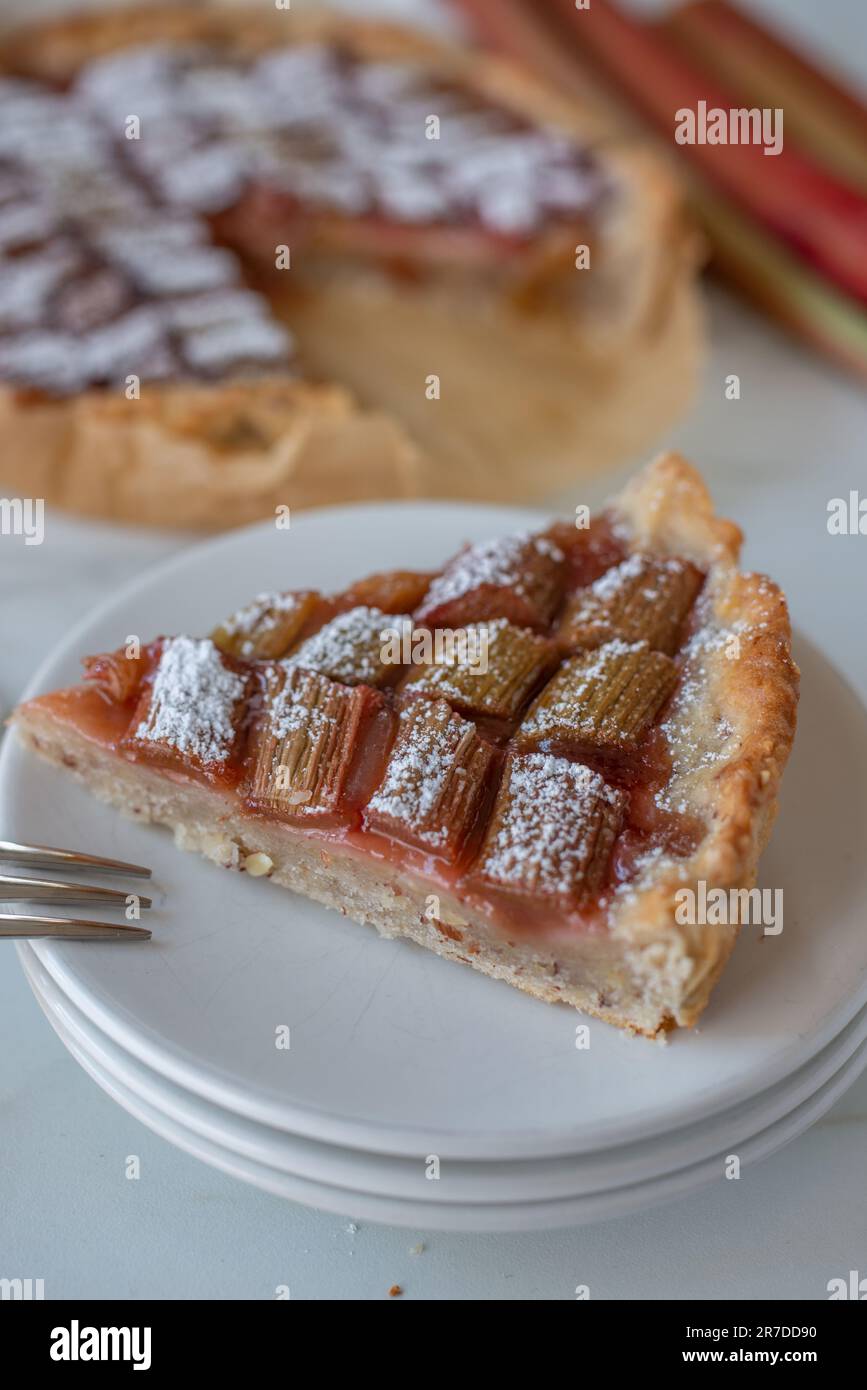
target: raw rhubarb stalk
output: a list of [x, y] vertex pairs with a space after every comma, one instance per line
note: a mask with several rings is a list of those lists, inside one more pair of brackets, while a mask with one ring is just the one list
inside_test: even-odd
[[867, 313], [808, 269], [775, 240], [746, 219], [731, 203], [696, 186], [694, 193], [695, 206], [713, 241], [715, 263], [727, 278], [769, 313], [848, 369], [867, 380]]
[[[799, 258], [719, 192], [693, 167], [690, 171], [690, 197], [713, 247], [715, 264], [729, 280], [767, 312], [848, 369], [867, 379], [867, 313], [810, 269]], [[531, 66], [541, 79], [551, 82], [570, 94], [586, 90], [586, 65], [591, 55], [576, 44], [563, 44], [563, 34], [552, 25], [551, 11], [531, 10], [524, 0], [453, 0], [469, 16], [479, 36], [502, 54]], [[614, 118], [612, 125], [623, 129], [628, 121]]]
[[743, 14], [720, 0], [700, 0], [674, 10], [659, 25], [691, 58], [709, 70], [715, 78], [741, 89], [752, 104], [784, 108], [787, 133], [796, 139], [805, 151], [862, 192], [867, 191], [867, 111], [855, 97]]
[[618, 129], [635, 128], [635, 120], [622, 104], [612, 100], [610, 90], [589, 67], [583, 70], [576, 64], [576, 56], [562, 40], [562, 35], [551, 30], [547, 16], [525, 0], [452, 0], [469, 20], [476, 35], [490, 48], [519, 62], [543, 80], [588, 104], [586, 113], [591, 121], [599, 113], [605, 112], [606, 122], [600, 133], [611, 134], [612, 125]]
[[[760, 144], [692, 144], [677, 147], [693, 166], [770, 230], [778, 234], [822, 275], [867, 304], [867, 258], [864, 254], [867, 198], [825, 172], [789, 144], [776, 156], [766, 155]], [[742, 96], [714, 80], [668, 44], [651, 26], [634, 21], [599, 0], [587, 11], [576, 11], [573, 0], [551, 0], [551, 6], [563, 21], [564, 30], [585, 53], [593, 55], [673, 144], [679, 110], [697, 110], [700, 101], [709, 109], [735, 110], [743, 106]]]

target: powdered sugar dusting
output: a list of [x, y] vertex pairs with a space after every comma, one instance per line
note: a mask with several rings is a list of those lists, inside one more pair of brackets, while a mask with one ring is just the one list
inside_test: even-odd
[[696, 628], [681, 651], [682, 673], [667, 719], [660, 725], [671, 760], [671, 773], [667, 782], [655, 795], [656, 804], [661, 810], [683, 814], [689, 810], [686, 789], [690, 777], [727, 759], [731, 752], [731, 741], [734, 731], [729, 723], [720, 716], [715, 722], [704, 720], [698, 724], [695, 711], [707, 706], [709, 678], [708, 659], [725, 650], [748, 629], [748, 624], [738, 620], [730, 627], [720, 627], [709, 621]]
[[171, 639], [165, 644], [154, 680], [147, 717], [137, 727], [135, 736], [145, 741], [169, 745], [178, 751], [203, 763], [226, 762], [235, 738], [234, 713], [246, 690], [243, 678], [225, 666], [218, 650], [209, 639], [197, 640], [182, 636]]
[[[542, 698], [522, 725], [522, 733], [544, 737], [546, 733], [580, 725], [582, 721], [581, 705], [589, 695], [594, 694], [608, 675], [614, 663], [625, 657], [646, 653], [650, 650], [646, 642], [628, 643], [616, 637], [601, 646], [579, 664], [574, 660], [569, 664], [570, 678], [568, 684], [564, 682], [560, 691], [556, 682], [547, 686]], [[628, 740], [628, 733], [624, 730], [619, 732], [624, 741]]]
[[549, 538], [522, 532], [506, 537], [477, 543], [458, 555], [432, 583], [425, 601], [426, 610], [450, 602], [467, 594], [482, 586], [489, 586], [510, 589], [523, 598], [533, 598], [527, 589], [526, 574], [528, 551], [558, 563], [564, 559], [561, 551]]
[[79, 93], [47, 93], [33, 83], [25, 92], [5, 83], [0, 88], [0, 379], [62, 395], [93, 386], [126, 386], [129, 375], [144, 380], [203, 378], [288, 365], [293, 347], [291, 336], [271, 315], [266, 300], [251, 291], [240, 291], [240, 264], [230, 251], [210, 244], [209, 228], [195, 215], [173, 211], [159, 194], [159, 172], [168, 166], [182, 183], [190, 177], [156, 108], [141, 140], [122, 140], [123, 123], [132, 109], [145, 121], [143, 110], [132, 105], [130, 91], [122, 92], [124, 115], [114, 125], [103, 125], [104, 113], [87, 110]]
[[303, 730], [311, 743], [328, 737], [337, 725], [336, 717], [319, 703], [311, 703], [309, 687], [306, 682], [294, 679], [299, 674], [284, 661], [278, 664], [286, 670], [286, 678], [271, 702], [269, 713], [270, 729], [276, 739], [281, 741]]
[[[171, 161], [154, 159], [151, 144], [144, 136], [127, 154], [159, 182], [163, 197], [173, 204], [213, 212], [234, 203], [248, 179], [270, 184], [324, 209], [357, 215], [379, 212], [404, 223], [476, 219], [493, 232], [516, 237], [530, 236], [546, 217], [576, 217], [594, 206], [608, 185], [597, 158], [557, 132], [533, 126], [468, 89], [444, 84], [414, 61], [364, 62], [346, 50], [315, 43], [269, 51], [248, 65], [204, 48], [149, 47], [107, 55], [90, 64], [79, 78], [76, 98], [102, 122], [116, 129], [132, 109], [158, 134], [158, 148], [172, 153]], [[438, 138], [428, 138], [430, 115], [440, 122]]]
[[487, 845], [482, 868], [486, 877], [502, 884], [559, 895], [571, 895], [582, 882], [594, 861], [602, 819], [611, 822], [611, 840], [623, 810], [624, 794], [609, 786], [599, 774], [584, 765], [549, 755], [536, 753], [511, 758], [508, 773], [508, 799], [494, 838]]
[[467, 768], [458, 765], [459, 753], [475, 735], [474, 725], [451, 711], [444, 701], [432, 706], [412, 704], [401, 711], [398, 739], [382, 783], [368, 805], [368, 812], [412, 828], [419, 840], [434, 849], [442, 847], [448, 839], [447, 825], [431, 823], [451, 778], [469, 779]]
[[469, 623], [465, 629], [469, 640], [475, 645], [465, 651], [458, 642], [451, 646], [444, 645], [441, 657], [433, 664], [424, 666], [422, 686], [435, 687], [446, 697], [457, 700], [467, 696], [462, 676], [468, 671], [477, 669], [477, 663], [472, 660], [471, 652], [486, 651], [487, 665], [496, 672], [500, 656], [499, 647], [508, 644], [508, 636], [526, 630], [514, 628], [506, 618], [499, 618], [482, 623]]
[[[595, 598], [604, 602], [615, 597], [651, 572], [672, 577], [682, 575], [685, 563], [676, 557], [649, 556], [636, 551], [619, 564], [609, 569], [592, 584], [590, 591]], [[651, 588], [645, 591], [645, 595], [650, 602], [659, 597], [658, 590]]]
[[251, 602], [231, 615], [223, 624], [223, 629], [228, 637], [246, 633], [256, 634], [243, 638], [237, 651], [245, 658], [251, 655], [264, 634], [271, 632], [280, 625], [281, 618], [295, 611], [305, 599], [296, 593], [260, 592]]
[[283, 326], [261, 315], [244, 317], [239, 320], [207, 325], [188, 334], [183, 345], [186, 362], [196, 371], [221, 374], [234, 366], [252, 363], [264, 365], [285, 363], [292, 345], [292, 339]]
[[362, 683], [375, 685], [381, 681], [386, 671], [382, 656], [388, 633], [412, 626], [412, 619], [407, 615], [386, 614], [377, 608], [361, 605], [339, 615], [303, 643], [287, 660], [288, 664], [320, 672], [348, 684]]
[[[291, 336], [256, 295], [228, 297], [241, 275], [235, 254], [212, 243], [205, 217], [233, 208], [253, 186], [287, 194], [314, 212], [383, 217], [405, 225], [477, 223], [497, 235], [526, 239], [551, 219], [584, 217], [607, 191], [610, 180], [592, 153], [553, 131], [536, 128], [468, 89], [439, 81], [417, 62], [367, 63], [339, 46], [303, 44], [251, 58], [229, 56], [217, 47], [165, 43], [111, 51], [84, 65], [71, 88], [61, 93], [35, 83], [0, 83], [0, 379], [61, 394], [141, 380], [202, 379], [288, 367], [295, 347]], [[79, 351], [79, 330], [53, 315], [52, 290], [60, 278], [75, 289], [100, 336]], [[213, 296], [218, 303], [202, 322], [186, 326], [174, 303], [188, 295]], [[75, 261], [55, 277], [59, 253], [72, 253]], [[436, 139], [428, 138], [432, 115], [442, 124]], [[109, 305], [113, 299], [134, 310], [134, 318]], [[112, 276], [116, 292], [105, 295], [105, 274]], [[102, 290], [83, 288], [102, 274]]]
[[419, 691], [433, 691], [468, 712], [491, 715], [495, 718], [515, 718], [550, 660], [550, 646], [528, 629], [514, 625], [504, 617], [487, 622], [467, 624], [465, 631], [466, 642], [445, 648], [432, 664], [418, 664], [410, 683]]

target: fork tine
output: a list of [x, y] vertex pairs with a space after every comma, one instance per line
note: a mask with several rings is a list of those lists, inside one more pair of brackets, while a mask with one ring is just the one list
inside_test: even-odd
[[26, 939], [47, 938], [83, 941], [90, 940], [149, 940], [152, 934], [148, 929], [134, 926], [99, 922], [83, 919], [68, 919], [19, 914], [0, 913], [0, 939]]
[[151, 869], [142, 866], [84, 853], [37, 845], [27, 845], [11, 841], [0, 840], [0, 862], [14, 863], [28, 867], [42, 867], [55, 869], [66, 868], [75, 869], [84, 868], [95, 873], [118, 874], [139, 877], [151, 877]]
[[46, 902], [72, 904], [83, 902], [107, 906], [125, 906], [128, 896], [135, 896], [140, 907], [150, 908], [151, 898], [140, 895], [128, 895], [125, 891], [93, 885], [81, 885], [66, 881], [18, 877], [9, 875], [0, 875], [0, 902]]

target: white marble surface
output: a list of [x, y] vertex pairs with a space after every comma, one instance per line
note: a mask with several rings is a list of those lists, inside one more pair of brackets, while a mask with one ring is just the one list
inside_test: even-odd
[[[823, 1298], [828, 1280], [853, 1268], [867, 1274], [867, 1206], [863, 1199], [867, 1149], [867, 1076], [812, 1131], [735, 1183], [726, 1183], [678, 1204], [599, 1226], [546, 1235], [466, 1237], [396, 1231], [365, 1225], [352, 1234], [345, 1221], [283, 1203], [210, 1170], [153, 1136], [103, 1095], [70, 1058], [40, 1013], [21, 975], [11, 945], [2, 945], [0, 961], [0, 1277], [45, 1278], [47, 1297], [271, 1298], [278, 1284], [289, 1284], [295, 1298], [382, 1298], [396, 1281], [411, 1298], [571, 1298], [576, 1284], [587, 1283], [594, 1298]], [[826, 527], [827, 500], [867, 486], [867, 401], [861, 389], [788, 341], [719, 291], [712, 298], [712, 349], [701, 398], [670, 440], [701, 463], [721, 507], [748, 527], [746, 562], [764, 567], [785, 585], [796, 623], [821, 636], [825, 650], [862, 694], [867, 688], [863, 606], [867, 584], [867, 537], [829, 538]], [[0, 537], [0, 704], [8, 710], [48, 648], [106, 592], [188, 543], [188, 539], [74, 522], [50, 512], [43, 546], [26, 548], [20, 539]], [[766, 0], [766, 7], [785, 13], [854, 66], [853, 52], [865, 53], [863, 11], [857, 0], [814, 6], [807, 0]], [[741, 376], [742, 400], [725, 401], [722, 381], [730, 371]], [[142, 1180], [126, 1180], [124, 1162], [130, 1153], [141, 1156]], [[418, 6], [394, 1], [387, 8], [405, 13]], [[828, 949], [833, 950], [833, 923], [827, 923]], [[420, 1239], [424, 1253], [409, 1254]]]

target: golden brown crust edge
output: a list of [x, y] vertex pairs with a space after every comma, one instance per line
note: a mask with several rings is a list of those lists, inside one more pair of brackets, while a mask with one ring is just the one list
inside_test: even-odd
[[65, 400], [20, 404], [13, 391], [0, 390], [0, 453], [4, 486], [76, 513], [107, 520], [199, 529], [227, 529], [277, 514], [278, 508], [301, 508], [372, 499], [413, 497], [425, 489], [422, 455], [399, 424], [380, 412], [360, 410], [345, 390], [274, 377], [221, 385], [150, 385], [138, 399], [93, 390]]
[[[687, 650], [685, 681], [680, 702], [668, 719], [675, 775], [666, 796], [681, 809], [707, 821], [707, 832], [690, 860], [679, 861], [624, 896], [613, 913], [612, 928], [630, 949], [634, 968], [646, 976], [648, 994], [681, 1026], [691, 1026], [701, 1013], [735, 943], [740, 926], [683, 925], [675, 919], [675, 892], [703, 881], [708, 889], [751, 888], [776, 815], [779, 786], [795, 735], [799, 673], [791, 655], [791, 628], [785, 596], [772, 580], [736, 569], [742, 535], [734, 524], [716, 517], [703, 479], [682, 457], [667, 453], [638, 475], [616, 504], [637, 548], [650, 547], [688, 556], [709, 571], [699, 610], [704, 627]], [[696, 765], [695, 747], [704, 748], [706, 757]]]

